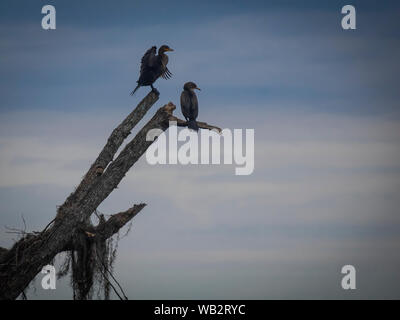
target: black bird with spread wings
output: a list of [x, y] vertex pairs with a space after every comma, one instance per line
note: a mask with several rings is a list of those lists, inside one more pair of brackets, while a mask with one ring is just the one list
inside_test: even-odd
[[198, 116], [198, 100], [196, 95], [194, 91], [195, 89], [200, 90], [194, 82], [185, 82], [183, 93], [182, 91], [180, 100], [181, 104], [181, 110], [187, 122], [189, 128], [198, 131], [199, 129], [196, 120]]
[[164, 53], [170, 51], [175, 51], [166, 45], [162, 45], [158, 51], [158, 55], [156, 55], [156, 46], [154, 46], [148, 50], [146, 52], [142, 58], [141, 61], [140, 77], [139, 77], [136, 88], [131, 92], [131, 96], [142, 86], [151, 86], [152, 90], [158, 94], [158, 90], [153, 87], [154, 82], [160, 77], [165, 79], [169, 79], [172, 75], [172, 74], [167, 67], [168, 61], [168, 56]]

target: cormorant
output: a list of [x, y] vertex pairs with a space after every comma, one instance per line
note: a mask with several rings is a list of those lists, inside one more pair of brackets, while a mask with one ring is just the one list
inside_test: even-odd
[[183, 114], [188, 124], [188, 128], [192, 129], [196, 131], [199, 129], [197, 124], [196, 119], [198, 115], [198, 102], [197, 97], [194, 91], [194, 89], [200, 90], [194, 82], [185, 83], [183, 92], [181, 94], [181, 98], [180, 98], [182, 114]]
[[137, 82], [137, 86], [131, 93], [132, 96], [140, 86], [151, 86], [152, 90], [158, 93], [157, 89], [153, 88], [153, 84], [160, 76], [165, 79], [169, 79], [172, 75], [172, 74], [167, 67], [168, 61], [168, 56], [164, 53], [170, 51], [175, 51], [166, 45], [162, 45], [158, 51], [158, 55], [156, 55], [156, 46], [154, 46], [148, 50], [146, 52], [142, 58], [141, 63], [140, 76]]

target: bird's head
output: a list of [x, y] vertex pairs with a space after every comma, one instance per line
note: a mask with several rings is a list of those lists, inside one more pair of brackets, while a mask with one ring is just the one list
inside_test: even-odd
[[167, 45], [162, 45], [159, 49], [158, 53], [160, 54], [163, 53], [170, 51], [175, 51]]
[[187, 82], [186, 84], [185, 82], [184, 89], [184, 90], [193, 91], [194, 89], [201, 90], [201, 89], [197, 87], [197, 85], [193, 82]]

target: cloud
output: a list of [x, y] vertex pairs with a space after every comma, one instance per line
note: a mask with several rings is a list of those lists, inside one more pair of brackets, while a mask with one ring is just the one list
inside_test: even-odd
[[[12, 108], [20, 103], [19, 107], [30, 108], [52, 108], [80, 110], [81, 106], [93, 109], [121, 108], [130, 100], [127, 94], [137, 79], [140, 58], [149, 46], [166, 42], [177, 50], [170, 55], [170, 68], [175, 76], [169, 81], [158, 81], [157, 85], [163, 88], [163, 95], [166, 100], [175, 100], [184, 82], [194, 79], [207, 92], [200, 97], [204, 103], [221, 102], [220, 108], [226, 109], [233, 101], [265, 100], [289, 101], [298, 105], [306, 102], [309, 108], [335, 110], [358, 110], [380, 112], [393, 111], [398, 97], [396, 85], [399, 72], [396, 61], [400, 48], [397, 38], [385, 32], [379, 35], [361, 33], [353, 38], [339, 28], [338, 15], [332, 12], [303, 10], [299, 12], [264, 11], [259, 13], [230, 14], [219, 18], [189, 24], [179, 21], [175, 23], [122, 27], [117, 25], [100, 28], [80, 28], [70, 25], [64, 26], [53, 36], [27, 25], [3, 29], [3, 49], [7, 62], [2, 66], [4, 98], [3, 108]], [[390, 19], [368, 15], [365, 19], [383, 21]], [[379, 30], [385, 30], [386, 23], [379, 24]], [[46, 97], [38, 94], [46, 91]]]
[[[400, 148], [396, 143], [399, 135], [398, 131], [390, 129], [399, 125], [395, 120], [329, 115], [300, 115], [291, 117], [264, 112], [266, 131], [255, 127], [255, 173], [248, 177], [234, 177], [234, 165], [194, 166], [152, 166], [147, 164], [144, 157], [131, 170], [116, 192], [123, 190], [136, 190], [140, 185], [140, 195], [153, 198], [153, 194], [168, 200], [182, 213], [190, 209], [191, 214], [187, 222], [209, 227], [215, 223], [221, 223], [230, 216], [229, 211], [215, 216], [213, 208], [235, 206], [243, 211], [249, 206], [261, 210], [259, 214], [254, 213], [254, 219], [237, 212], [234, 222], [238, 226], [248, 219], [253, 223], [270, 223], [271, 214], [266, 216], [261, 208], [269, 208], [291, 210], [291, 215], [303, 221], [338, 220], [345, 218], [349, 210], [341, 214], [324, 208], [324, 204], [340, 204], [351, 195], [363, 197], [369, 196], [378, 197], [382, 194], [395, 194], [398, 189]], [[106, 137], [104, 127], [112, 128], [116, 123], [113, 116], [99, 115], [97, 122], [91, 121], [92, 115], [71, 115], [67, 117], [55, 113], [36, 123], [29, 120], [30, 128], [25, 126], [25, 120], [19, 126], [25, 127], [30, 136], [21, 136], [19, 130], [4, 132], [0, 141], [0, 163], [1, 187], [24, 186], [42, 184], [74, 188], [102, 147]], [[31, 119], [30, 117], [19, 114], [20, 119]], [[80, 133], [86, 131], [91, 134], [82, 137]], [[235, 122], [233, 114], [228, 121]], [[316, 216], [315, 207], [321, 212]], [[364, 213], [358, 221], [366, 218]], [[370, 218], [374, 218], [374, 213], [369, 213]], [[278, 136], [276, 140], [270, 132]], [[208, 199], [205, 203], [198, 199]]]
[[[215, 289], [214, 297], [221, 298], [228, 287], [242, 297], [309, 297], [328, 292], [331, 297], [343, 297], [343, 293], [336, 291], [340, 264], [359, 263], [361, 275], [369, 279], [370, 292], [361, 291], [360, 295], [377, 297], [372, 289], [379, 289], [398, 264], [399, 222], [399, 156], [398, 77], [397, 58], [400, 46], [397, 39], [382, 26], [370, 33], [358, 32], [356, 37], [338, 30], [338, 15], [319, 12], [278, 13], [270, 11], [259, 14], [234, 14], [213, 20], [134, 27], [80, 28], [68, 26], [59, 29], [54, 37], [24, 27], [3, 28], [0, 48], [6, 59], [2, 67], [2, 111], [15, 107], [16, 111], [0, 112], [0, 208], [3, 226], [20, 223], [20, 210], [34, 219], [33, 228], [43, 226], [55, 215], [55, 207], [72, 191], [97, 155], [111, 131], [137, 101], [128, 96], [140, 58], [147, 47], [166, 41], [176, 50], [170, 60], [174, 80], [156, 83], [162, 87], [162, 101], [155, 108], [170, 100], [177, 102], [183, 81], [194, 80], [204, 89], [199, 95], [201, 120], [229, 128], [255, 128], [255, 172], [249, 177], [234, 177], [234, 166], [150, 166], [142, 158], [99, 209], [109, 215], [143, 201], [149, 204], [134, 220], [132, 233], [122, 241], [117, 266], [134, 297], [211, 297], [208, 285]], [[371, 266], [391, 271], [380, 278]], [[387, 296], [399, 296], [393, 280]]]

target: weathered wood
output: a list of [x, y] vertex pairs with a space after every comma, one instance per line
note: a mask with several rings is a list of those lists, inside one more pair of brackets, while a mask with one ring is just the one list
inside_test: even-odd
[[[148, 130], [155, 128], [166, 130], [168, 126], [168, 120], [175, 106], [169, 104], [159, 109], [153, 117], [139, 132], [135, 137], [121, 152], [115, 161], [110, 164], [103, 173], [90, 182], [92, 186], [83, 197], [70, 198], [70, 202], [66, 202], [64, 214], [59, 213], [53, 225], [39, 235], [30, 235], [21, 239], [0, 258], [0, 299], [14, 299], [18, 297], [36, 275], [41, 271], [42, 267], [51, 262], [57, 254], [64, 251], [79, 226], [85, 223], [90, 216], [105, 198], [114, 190], [130, 168], [145, 152], [152, 142], [146, 140], [146, 134]], [[154, 104], [154, 99], [149, 101]]]
[[119, 148], [132, 130], [159, 98], [159, 95], [152, 90], [137, 106], [123, 121], [117, 128], [115, 128], [108, 139], [106, 144], [95, 161], [93, 163], [80, 184], [72, 194], [68, 197], [63, 205], [58, 208], [58, 215], [65, 214], [73, 210], [73, 203], [77, 203], [86, 196], [87, 193], [96, 182], [101, 174], [112, 160]]
[[[129, 134], [131, 129], [141, 120], [148, 109], [157, 101], [158, 95], [150, 93], [126, 119], [114, 130], [102, 152], [94, 163], [77, 189], [60, 208], [53, 224], [44, 232], [38, 235], [29, 235], [20, 240], [9, 250], [0, 256], [0, 299], [14, 299], [18, 297], [36, 275], [41, 271], [42, 267], [51, 262], [57, 254], [65, 250], [79, 225], [85, 222], [99, 205], [112, 191], [130, 168], [146, 150], [149, 144], [141, 142], [140, 139], [133, 139], [138, 142], [138, 149], [132, 152], [136, 155], [128, 165], [121, 166], [122, 170], [110, 185], [110, 174], [103, 176], [96, 169], [99, 163], [105, 166], [109, 163], [123, 141]], [[163, 125], [167, 122], [169, 114], [161, 111], [162, 107], [144, 128]], [[140, 136], [143, 140], [143, 128]], [[99, 190], [106, 185], [106, 190]], [[131, 147], [135, 148], [131, 142]]]
[[[222, 129], [216, 126], [210, 125], [205, 122], [201, 122], [197, 121], [197, 123], [198, 127], [202, 129], [218, 131], [220, 134], [222, 130]], [[170, 121], [174, 121], [178, 127], [187, 127], [188, 125], [187, 121], [179, 119], [174, 116], [170, 116]]]
[[131, 208], [123, 212], [118, 213], [111, 216], [108, 220], [101, 223], [93, 230], [94, 237], [99, 237], [103, 239], [107, 239], [111, 237], [118, 232], [121, 228], [138, 214], [147, 204], [142, 203], [142, 204], [135, 205]]
[[[140, 204], [136, 204], [132, 207], [125, 211], [114, 214], [112, 214], [108, 220], [105, 220], [104, 215], [100, 215], [100, 223], [96, 226], [90, 225], [83, 225], [79, 228], [88, 235], [88, 237], [98, 238], [101, 240], [105, 240], [111, 238], [115, 234], [122, 228], [140, 212], [146, 205], [144, 202]], [[62, 251], [72, 251], [76, 248], [74, 248], [73, 238], [65, 245]]]
[[0, 247], [0, 258], [3, 254], [7, 253], [8, 250], [4, 248]]
[[[51, 262], [57, 254], [66, 250], [73, 250], [74, 237], [78, 231], [87, 226], [90, 217], [97, 208], [110, 194], [118, 185], [129, 170], [139, 159], [153, 142], [145, 140], [149, 130], [154, 129], [166, 130], [170, 124], [169, 120], [176, 119], [177, 125], [184, 126], [185, 121], [175, 118], [172, 113], [175, 108], [174, 104], [170, 103], [159, 109], [152, 118], [123, 149], [113, 162], [113, 158], [121, 145], [132, 129], [158, 99], [158, 95], [150, 93], [126, 119], [113, 131], [106, 144], [96, 160], [92, 165], [79, 186], [67, 199], [59, 209], [54, 223], [45, 228], [41, 233], [29, 234], [21, 239], [9, 250], [1, 250], [0, 259], [0, 299], [16, 299], [40, 271], [43, 267]], [[93, 234], [106, 239], [114, 234], [146, 206], [141, 204], [133, 207], [126, 211], [114, 215], [106, 221], [101, 222], [94, 230], [90, 229], [88, 236]], [[203, 128], [220, 128], [204, 124]]]

